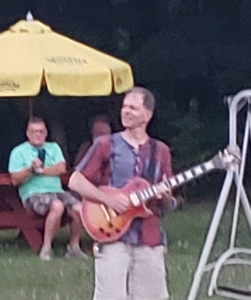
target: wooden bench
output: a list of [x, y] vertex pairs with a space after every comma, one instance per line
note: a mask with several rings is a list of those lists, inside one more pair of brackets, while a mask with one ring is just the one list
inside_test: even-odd
[[[27, 212], [24, 208], [19, 197], [18, 193], [16, 188], [12, 186], [9, 174], [4, 173], [0, 173], [0, 230], [11, 229], [18, 229], [21, 235], [28, 243], [33, 250], [39, 251], [42, 245], [43, 241], [44, 218], [32, 212]], [[71, 219], [64, 218], [62, 225], [63, 226]], [[67, 180], [66, 176], [62, 176], [62, 183]]]

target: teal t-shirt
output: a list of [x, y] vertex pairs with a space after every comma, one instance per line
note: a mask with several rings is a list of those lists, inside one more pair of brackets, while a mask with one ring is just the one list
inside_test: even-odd
[[[19, 186], [18, 187], [19, 194], [23, 202], [24, 202], [30, 197], [35, 194], [42, 193], [56, 193], [63, 192], [60, 176], [49, 176], [41, 174], [41, 175], [34, 174], [24, 183]], [[13, 149], [10, 155], [8, 170], [10, 173], [14, 173], [20, 171], [25, 168], [29, 168], [31, 165], [33, 160], [38, 157], [38, 149], [30, 144], [29, 142], [24, 142]], [[46, 167], [54, 165], [60, 162], [65, 162], [62, 152], [58, 144], [53, 142], [45, 142], [42, 148], [46, 151], [44, 165]]]

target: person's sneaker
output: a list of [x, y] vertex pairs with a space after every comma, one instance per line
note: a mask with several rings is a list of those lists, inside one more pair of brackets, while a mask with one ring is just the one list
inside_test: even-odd
[[49, 261], [52, 257], [52, 250], [50, 246], [43, 246], [39, 254], [40, 259], [43, 261]]
[[67, 245], [67, 252], [65, 256], [67, 258], [83, 259], [88, 260], [88, 258], [87, 254], [86, 254], [80, 249], [79, 245], [75, 245], [73, 246]]

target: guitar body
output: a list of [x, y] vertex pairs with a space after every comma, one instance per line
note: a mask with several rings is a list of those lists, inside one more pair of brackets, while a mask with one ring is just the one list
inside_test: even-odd
[[[122, 214], [118, 214], [110, 208], [102, 204], [86, 200], [88, 201], [83, 201], [81, 216], [82, 223], [85, 228], [90, 236], [96, 241], [103, 242], [111, 242], [115, 241], [119, 239], [126, 233], [129, 228], [132, 221], [136, 218], [146, 218], [153, 213], [144, 205], [136, 206], [132, 206]], [[107, 186], [98, 187], [103, 191], [111, 197], [116, 198], [116, 194], [119, 192], [128, 195], [133, 192], [139, 191], [149, 186], [148, 182], [142, 178], [136, 177], [130, 181], [121, 189], [119, 189]]]

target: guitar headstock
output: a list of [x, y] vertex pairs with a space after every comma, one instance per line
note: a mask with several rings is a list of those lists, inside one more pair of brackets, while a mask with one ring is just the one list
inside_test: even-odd
[[227, 146], [229, 147], [225, 148], [223, 152], [220, 151], [218, 155], [215, 156], [212, 160], [215, 167], [221, 169], [223, 169], [237, 171], [241, 161], [241, 153], [239, 147], [233, 147]]

